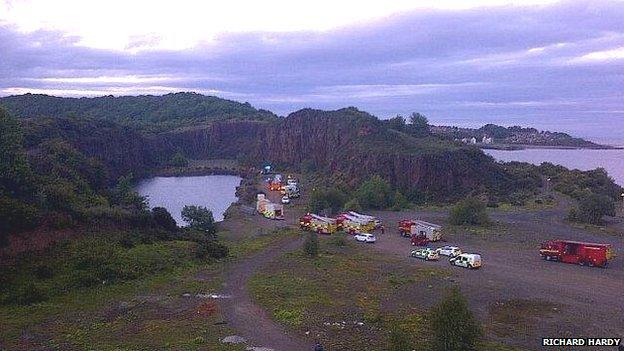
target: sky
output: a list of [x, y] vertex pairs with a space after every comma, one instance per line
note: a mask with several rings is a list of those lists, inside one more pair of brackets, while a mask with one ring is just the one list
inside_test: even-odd
[[487, 123], [535, 126], [542, 129], [565, 131], [597, 141], [624, 144], [624, 45], [624, 0], [539, 1], [484, 0], [480, 1], [406, 1], [402, 0], [366, 1], [273, 1], [97, 1], [43, 0], [21, 1], [0, 0], [0, 96], [37, 92], [60, 96], [136, 95], [191, 91], [250, 103], [283, 115], [307, 107], [327, 109], [355, 106], [382, 118], [418, 111], [427, 115], [432, 123], [477, 126]]

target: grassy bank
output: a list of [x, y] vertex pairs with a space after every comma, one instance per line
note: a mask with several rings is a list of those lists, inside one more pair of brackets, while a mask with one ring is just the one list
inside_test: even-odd
[[[267, 232], [260, 238], [254, 238], [252, 233], [243, 233], [235, 240], [223, 240], [233, 254], [225, 261], [203, 260], [194, 257], [196, 243], [188, 241], [162, 241], [123, 246], [119, 244], [120, 233], [111, 233], [107, 236], [88, 237], [58, 246], [41, 258], [24, 261], [14, 268], [3, 272], [4, 283], [0, 291], [3, 303], [0, 307], [0, 349], [109, 350], [244, 350], [239, 346], [222, 344], [219, 339], [236, 333], [223, 324], [217, 301], [202, 294], [219, 293], [225, 267], [233, 261], [261, 250], [289, 235], [287, 232]], [[35, 300], [16, 299], [19, 293]], [[36, 294], [29, 297], [33, 287]], [[103, 273], [108, 279], [101, 280]]]

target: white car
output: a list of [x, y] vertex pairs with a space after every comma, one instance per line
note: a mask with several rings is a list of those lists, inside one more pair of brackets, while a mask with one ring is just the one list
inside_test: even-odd
[[287, 196], [283, 196], [281, 199], [282, 204], [288, 204], [290, 203], [290, 199], [289, 196], [285, 195]]
[[452, 246], [444, 246], [437, 249], [435, 250], [441, 255], [451, 257], [455, 257], [462, 254], [462, 250], [458, 247]]
[[356, 235], [355, 233], [355, 238], [357, 241], [369, 243], [374, 243], [376, 242], [376, 238], [375, 235], [368, 233], [357, 233]]
[[481, 255], [477, 254], [464, 254], [459, 255], [455, 257], [450, 258], [449, 262], [452, 265], [458, 266], [466, 268], [475, 269], [480, 268], [482, 265]]

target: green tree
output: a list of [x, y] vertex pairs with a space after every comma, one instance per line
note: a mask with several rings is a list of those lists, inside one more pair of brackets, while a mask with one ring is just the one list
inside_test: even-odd
[[402, 192], [396, 191], [393, 198], [393, 202], [392, 209], [398, 211], [402, 209], [407, 208], [409, 204], [409, 202]]
[[351, 199], [345, 203], [344, 207], [343, 207], [345, 211], [354, 211], [358, 212], [362, 210], [362, 208], [357, 199], [358, 198], [353, 198]]
[[346, 201], [346, 195], [341, 190], [334, 188], [316, 188], [311, 191], [310, 198], [308, 205], [308, 210], [313, 213], [330, 212], [327, 214], [334, 214], [342, 209]]
[[406, 127], [406, 122], [404, 117], [400, 115], [398, 115], [394, 117], [387, 120], [387, 124], [390, 129], [393, 129], [399, 131], [404, 131]]
[[38, 223], [38, 210], [34, 207], [18, 199], [4, 197], [0, 197], [0, 247], [7, 245], [8, 234], [19, 232], [34, 228]]
[[379, 176], [375, 175], [370, 180], [363, 182], [359, 188], [356, 191], [355, 195], [358, 202], [364, 209], [385, 209], [392, 205], [394, 194], [390, 185], [387, 181]]
[[482, 334], [481, 328], [469, 308], [466, 300], [457, 288], [452, 288], [444, 297], [441, 301], [430, 310], [430, 321], [432, 336], [431, 344], [432, 350], [439, 351], [472, 351], [476, 349], [476, 346]]
[[166, 208], [162, 207], [154, 207], [152, 210], [152, 216], [156, 224], [162, 228], [169, 231], [174, 231], [178, 229], [176, 222]]
[[487, 213], [485, 204], [475, 198], [470, 197], [459, 202], [451, 209], [449, 217], [449, 223], [456, 225], [485, 225], [489, 223], [489, 218]]
[[304, 253], [312, 257], [317, 257], [319, 253], [319, 244], [318, 237], [317, 233], [313, 232], [309, 232], [311, 233], [308, 233], [304, 244]]
[[413, 112], [410, 117], [410, 122], [408, 130], [411, 135], [420, 137], [425, 136], [429, 134], [429, 123], [427, 117], [419, 113]]
[[603, 216], [615, 216], [615, 203], [612, 199], [605, 195], [589, 194], [581, 199], [579, 202], [578, 207], [573, 207], [570, 211], [568, 218], [571, 220], [585, 223], [596, 224], [600, 224], [602, 220]]
[[199, 230], [205, 233], [209, 238], [214, 238], [216, 234], [217, 228], [212, 212], [208, 209], [202, 206], [186, 205], [182, 210], [181, 214], [184, 221], [188, 224], [189, 228]]
[[133, 189], [132, 184], [133, 174], [128, 174], [130, 175], [120, 177], [116, 186], [112, 193], [113, 197], [114, 203], [120, 205], [125, 206], [138, 211], [146, 211], [148, 208], [148, 203], [146, 198], [140, 195]]

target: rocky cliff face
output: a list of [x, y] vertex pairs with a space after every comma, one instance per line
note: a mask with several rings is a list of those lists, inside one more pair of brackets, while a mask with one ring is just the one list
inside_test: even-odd
[[460, 148], [431, 137], [418, 140], [387, 128], [374, 117], [352, 108], [335, 111], [301, 110], [276, 123], [252, 121], [231, 121], [217, 122], [207, 127], [163, 134], [163, 143], [167, 148], [182, 149], [190, 158], [230, 158], [245, 155], [257, 162], [266, 161], [298, 167], [304, 161], [311, 162], [326, 173], [353, 186], [375, 174], [381, 175], [398, 187], [407, 191], [414, 188], [448, 197], [459, 196], [467, 191], [500, 188], [506, 177], [502, 168], [480, 151], [469, 147]]

